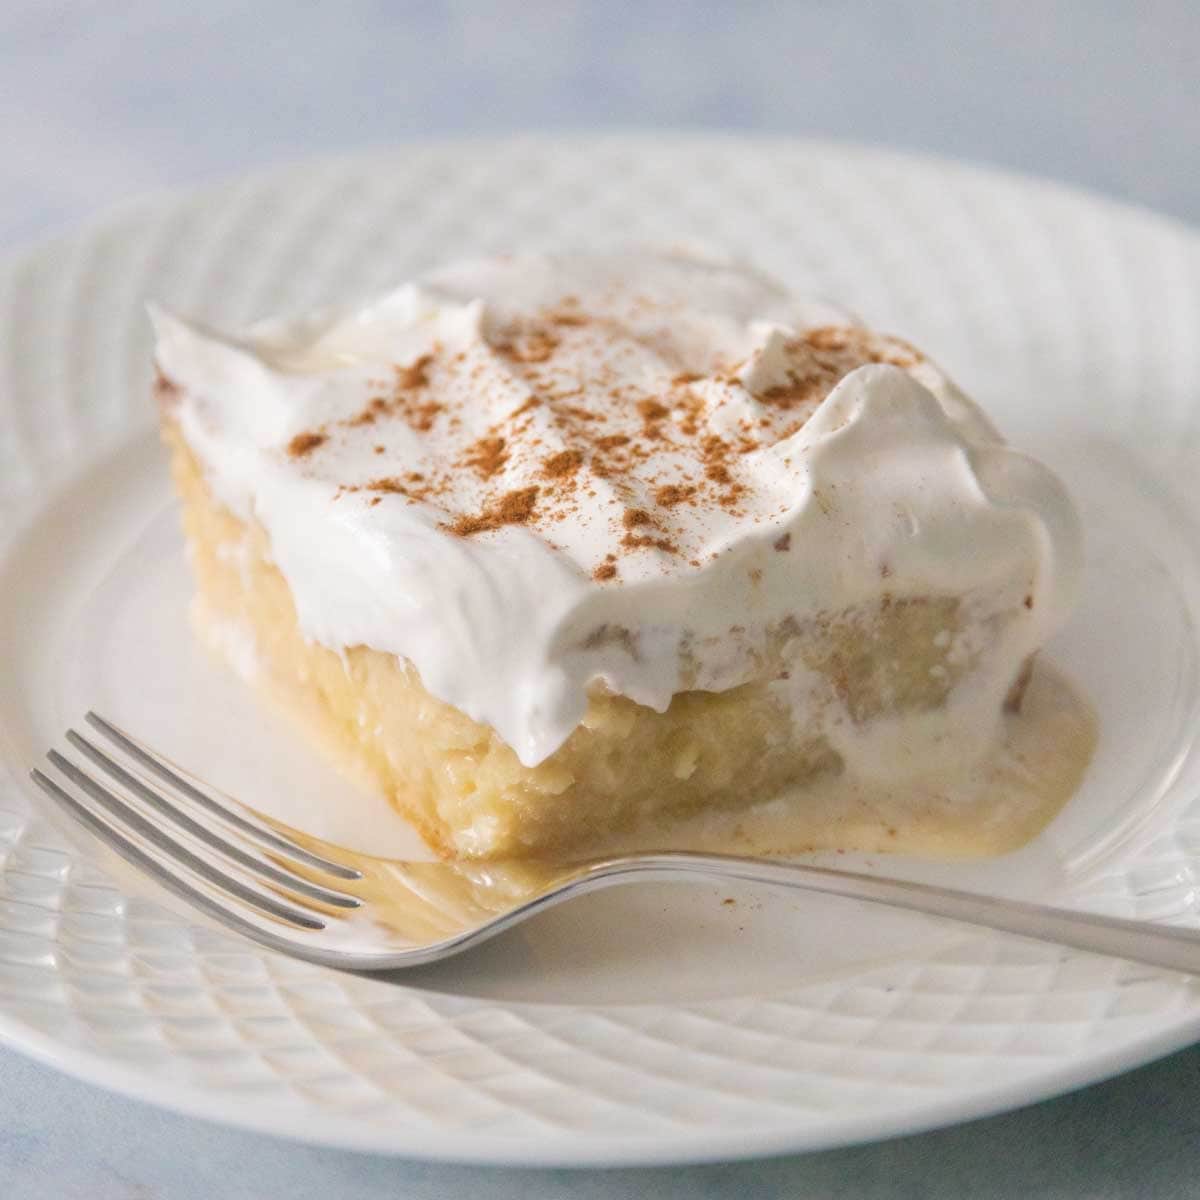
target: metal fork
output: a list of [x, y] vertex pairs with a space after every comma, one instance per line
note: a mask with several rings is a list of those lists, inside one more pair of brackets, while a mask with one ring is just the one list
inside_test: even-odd
[[219, 793], [97, 714], [87, 713], [92, 738], [71, 730], [65, 735], [70, 756], [53, 749], [47, 755], [53, 774], [34, 769], [31, 778], [60, 809], [133, 865], [206, 915], [274, 950], [328, 966], [363, 971], [381, 971], [425, 964], [459, 953], [557, 903], [602, 887], [645, 880], [693, 878], [758, 882], [907, 909], [1164, 968], [1200, 973], [1200, 931], [1083, 913], [910, 882], [781, 861], [692, 853], [642, 853], [559, 866], [396, 862], [356, 854], [305, 835]]

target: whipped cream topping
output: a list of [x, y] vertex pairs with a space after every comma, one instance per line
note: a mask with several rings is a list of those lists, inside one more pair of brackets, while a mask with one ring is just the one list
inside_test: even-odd
[[963, 754], [983, 747], [1019, 665], [1064, 619], [1076, 591], [1081, 557], [1079, 524], [1064, 490], [1044, 467], [1007, 446], [981, 412], [925, 357], [905, 343], [867, 331], [835, 308], [795, 300], [775, 282], [737, 265], [683, 254], [513, 256], [466, 262], [433, 272], [359, 309], [260, 323], [237, 335], [216, 334], [155, 309], [158, 367], [177, 393], [176, 417], [216, 496], [236, 514], [262, 522], [307, 636], [336, 650], [362, 644], [406, 659], [429, 692], [496, 730], [528, 766], [553, 754], [585, 716], [589, 690], [600, 685], [660, 711], [683, 689], [726, 690], [757, 676], [782, 630], [890, 597], [963, 596], [977, 633], [947, 635], [946, 652], [974, 663], [953, 690], [945, 721], [852, 721], [805, 671], [789, 671], [780, 698], [801, 712], [828, 711], [828, 734], [851, 768], [891, 773], [919, 740], [928, 750], [956, 738]]

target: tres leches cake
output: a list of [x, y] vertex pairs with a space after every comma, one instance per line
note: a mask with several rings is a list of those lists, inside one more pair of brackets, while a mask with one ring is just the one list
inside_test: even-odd
[[627, 845], [795, 850], [828, 847], [966, 854], [1005, 850], [1034, 834], [1077, 785], [1093, 745], [1088, 709], [1033, 657], [1070, 611], [1080, 578], [1081, 530], [1067, 494], [1046, 467], [1006, 445], [985, 416], [919, 351], [820, 305], [798, 302], [772, 280], [733, 264], [681, 254], [504, 256], [440, 268], [366, 306], [220, 335], [156, 310], [158, 397], [198, 585], [198, 621], [210, 639], [335, 746], [448, 858], [491, 859], [566, 856]]

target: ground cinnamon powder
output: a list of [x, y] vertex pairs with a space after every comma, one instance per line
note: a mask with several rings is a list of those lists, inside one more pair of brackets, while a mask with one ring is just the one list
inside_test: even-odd
[[465, 537], [482, 532], [492, 531], [506, 525], [524, 525], [529, 523], [535, 511], [539, 490], [535, 485], [505, 493], [494, 503], [476, 515], [463, 515], [444, 527], [456, 535]]
[[307, 456], [325, 443], [328, 439], [327, 434], [316, 432], [303, 432], [294, 436], [287, 445], [287, 454], [294, 458], [302, 458]]
[[[793, 435], [846, 373], [871, 361], [910, 367], [921, 359], [907, 344], [840, 325], [807, 331], [785, 346], [788, 367], [782, 382], [748, 399], [742, 390], [743, 364], [714, 362], [708, 374], [676, 369], [656, 383], [651, 372], [642, 378], [621, 359], [637, 343], [609, 319], [591, 315], [569, 298], [542, 312], [485, 333], [486, 345], [447, 353], [438, 347], [376, 381], [366, 407], [346, 420], [296, 435], [286, 446], [289, 456], [307, 459], [332, 440], [362, 426], [375, 426], [374, 454], [403, 453], [404, 464], [424, 467], [338, 488], [338, 493], [370, 491], [369, 503], [431, 503], [445, 514], [441, 528], [466, 539], [515, 525], [535, 528], [545, 536], [563, 521], [604, 522], [611, 536], [599, 539], [607, 554], [590, 572], [598, 583], [619, 579], [622, 558], [656, 553], [696, 566], [703, 565], [703, 550], [689, 544], [679, 509], [720, 509], [734, 516], [742, 512], [753, 478], [741, 465], [745, 457]], [[509, 390], [514, 397], [510, 412], [482, 427], [477, 413], [495, 410], [495, 398]], [[537, 485], [504, 488], [506, 474], [540, 479]], [[406, 428], [392, 438], [382, 427], [388, 421], [401, 421]], [[786, 533], [771, 543], [780, 553], [791, 549]], [[446, 503], [452, 495], [470, 511], [454, 512]], [[464, 472], [476, 486], [463, 486]]]

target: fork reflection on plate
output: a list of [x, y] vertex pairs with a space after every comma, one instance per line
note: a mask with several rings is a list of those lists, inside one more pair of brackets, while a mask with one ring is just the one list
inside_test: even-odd
[[697, 853], [641, 853], [564, 864], [520, 863], [398, 862], [361, 855], [305, 835], [214, 790], [99, 715], [87, 713], [91, 738], [69, 729], [65, 737], [67, 752], [49, 751], [50, 770], [34, 769], [30, 776], [60, 810], [141, 871], [207, 916], [274, 950], [328, 966], [361, 971], [383, 971], [429, 963], [462, 952], [550, 906], [598, 888], [637, 881], [691, 878], [756, 882], [897, 907], [1174, 970], [1200, 973], [1200, 931], [1141, 921], [1095, 915], [924, 884], [783, 861]]

